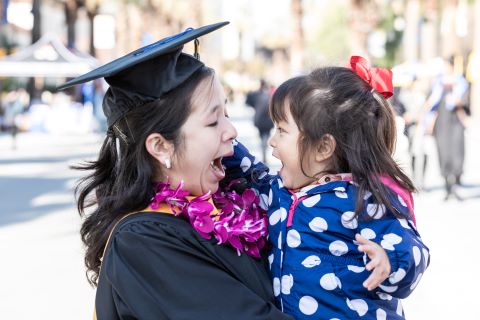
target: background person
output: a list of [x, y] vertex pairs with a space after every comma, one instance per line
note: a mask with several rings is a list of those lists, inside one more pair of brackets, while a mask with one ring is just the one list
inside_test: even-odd
[[444, 63], [444, 73], [439, 76], [433, 86], [431, 94], [426, 103], [426, 107], [433, 114], [434, 120], [431, 122], [433, 127], [432, 132], [436, 142], [441, 173], [445, 182], [445, 201], [452, 195], [455, 196], [458, 200], [462, 200], [455, 187], [460, 185], [463, 172], [465, 153], [465, 130], [467, 118], [467, 105], [465, 99], [465, 95], [468, 90], [468, 83], [462, 75], [454, 73], [454, 61], [453, 57]]
[[270, 117], [269, 113], [270, 93], [270, 89], [265, 80], [261, 79], [260, 82], [260, 86], [258, 90], [250, 92], [247, 95], [245, 103], [249, 106], [254, 108], [255, 112], [254, 117], [254, 124], [258, 131], [261, 143], [262, 155], [262, 159], [264, 163], [267, 163], [266, 151], [268, 146], [268, 139], [270, 136], [270, 132], [273, 127], [273, 123]]

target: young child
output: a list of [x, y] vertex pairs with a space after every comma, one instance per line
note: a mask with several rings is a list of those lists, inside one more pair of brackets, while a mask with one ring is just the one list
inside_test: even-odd
[[415, 190], [413, 184], [392, 159], [395, 141], [395, 119], [390, 106], [385, 98], [391, 96], [391, 72], [386, 69], [370, 68], [362, 57], [351, 57], [351, 68], [327, 67], [317, 69], [308, 75], [292, 78], [281, 85], [272, 98], [270, 112], [276, 126], [276, 132], [270, 140], [274, 156], [281, 161], [282, 167], [277, 176], [268, 176], [263, 165], [255, 160], [241, 144], [236, 144], [234, 156], [224, 161], [228, 168], [240, 167], [242, 176], [252, 178], [250, 182], [260, 191], [260, 205], [269, 210], [269, 232], [272, 249], [268, 258], [273, 279], [273, 286], [278, 305], [285, 312], [299, 319], [405, 319], [400, 299], [407, 297], [417, 285], [430, 261], [428, 248], [423, 244], [415, 226], [411, 193]]

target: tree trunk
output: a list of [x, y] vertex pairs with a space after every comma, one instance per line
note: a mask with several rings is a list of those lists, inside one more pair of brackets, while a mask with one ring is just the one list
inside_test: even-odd
[[461, 54], [461, 48], [459, 39], [457, 35], [456, 23], [457, 11], [457, 0], [447, 0], [443, 2], [443, 8], [441, 8], [442, 17], [441, 18], [441, 35], [442, 41], [440, 51], [441, 49], [441, 56], [446, 57]]
[[370, 33], [377, 25], [379, 21], [377, 6], [374, 0], [351, 0], [349, 13], [350, 37], [350, 49], [352, 55], [360, 55], [369, 58], [370, 56], [368, 49], [368, 38]]
[[70, 48], [75, 48], [76, 38], [75, 26], [77, 19], [78, 15], [77, 12], [78, 8], [77, 3], [75, 0], [66, 0], [64, 3], [65, 14], [67, 27], [67, 47]]
[[478, 68], [480, 65], [480, 0], [475, 0], [474, 7], [474, 30], [473, 49], [471, 65], [471, 78], [472, 82], [470, 102], [471, 112], [473, 119], [474, 124], [478, 127], [480, 124], [480, 69]]
[[419, 57], [419, 37], [420, 9], [420, 0], [407, 0], [405, 12], [405, 29], [403, 37], [403, 57], [405, 61], [411, 62], [418, 61]]
[[32, 44], [39, 40], [41, 36], [41, 15], [40, 11], [41, 5], [41, 0], [33, 0], [32, 3], [33, 26], [32, 28], [31, 35], [31, 42]]
[[421, 37], [420, 41], [421, 49], [421, 59], [424, 63], [432, 60], [432, 59], [441, 55], [441, 42], [439, 16], [439, 4], [437, 0], [428, 0], [423, 3], [424, 18], [423, 23], [421, 29]]
[[0, 2], [0, 8], [1, 18], [0, 25], [3, 25], [8, 23], [7, 16], [7, 12], [9, 1], [7, 0], [3, 0], [1, 1]]
[[[40, 10], [41, 6], [41, 0], [32, 0], [32, 4], [33, 26], [31, 32], [31, 42], [32, 44], [38, 41], [41, 37], [41, 14]], [[39, 89], [38, 89], [34, 77], [29, 78], [27, 85], [27, 91], [29, 95], [29, 105], [31, 105], [34, 100], [40, 98], [41, 94]]]
[[89, 23], [89, 53], [95, 58], [96, 54], [94, 43], [94, 19], [95, 17], [98, 13], [98, 6], [96, 6], [92, 9], [88, 9], [87, 12], [88, 19]]
[[303, 15], [302, 4], [302, 0], [291, 0], [291, 10], [293, 29], [292, 38], [291, 53], [291, 66], [291, 73], [295, 75], [299, 73], [303, 70], [304, 62], [304, 34], [302, 26]]

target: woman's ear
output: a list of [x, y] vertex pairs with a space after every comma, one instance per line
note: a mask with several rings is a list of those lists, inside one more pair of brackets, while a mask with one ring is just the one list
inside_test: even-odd
[[171, 160], [173, 156], [174, 151], [174, 147], [173, 143], [165, 139], [161, 134], [157, 133], [152, 133], [145, 139], [145, 146], [149, 154], [162, 164], [168, 169], [172, 168], [171, 167]]
[[336, 147], [336, 142], [335, 138], [331, 135], [330, 134], [326, 134], [321, 137], [319, 144], [315, 154], [315, 159], [317, 162], [321, 162], [328, 159], [332, 157], [335, 151]]

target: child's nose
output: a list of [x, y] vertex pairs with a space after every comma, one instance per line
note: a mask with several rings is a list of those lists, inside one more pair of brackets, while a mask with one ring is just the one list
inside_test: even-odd
[[275, 144], [274, 139], [275, 135], [271, 136], [268, 140], [268, 144], [273, 148], [275, 148]]

